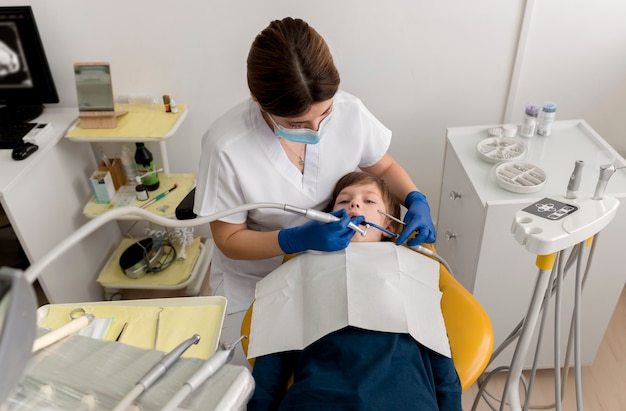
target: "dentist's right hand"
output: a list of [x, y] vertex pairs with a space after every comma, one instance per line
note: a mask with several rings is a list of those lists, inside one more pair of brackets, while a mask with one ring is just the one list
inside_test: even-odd
[[312, 220], [300, 226], [280, 230], [278, 236], [279, 245], [285, 254], [289, 254], [301, 252], [308, 250], [326, 251], [329, 252], [342, 250], [347, 247], [356, 231], [347, 227], [351, 221], [358, 225], [364, 220], [364, 216], [358, 216], [351, 220], [346, 210], [343, 209], [330, 213], [341, 219], [331, 223], [325, 223]]

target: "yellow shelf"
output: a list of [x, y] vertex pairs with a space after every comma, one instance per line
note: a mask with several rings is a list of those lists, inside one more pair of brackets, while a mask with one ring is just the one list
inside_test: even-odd
[[134, 199], [128, 204], [122, 197], [124, 193], [128, 193], [134, 196], [134, 186], [126, 186], [120, 187], [113, 199], [115, 201], [107, 204], [100, 204], [96, 202], [94, 197], [92, 196], [84, 207], [83, 212], [87, 217], [92, 218], [114, 208], [129, 205], [139, 207], [177, 184], [177, 188], [166, 195], [166, 196], [147, 207], [146, 210], [163, 217], [174, 217], [176, 208], [195, 185], [195, 176], [192, 174], [159, 174], [160, 185], [159, 189], [149, 192], [149, 199], [145, 201], [141, 201]]
[[138, 141], [149, 139], [159, 140], [168, 138], [176, 132], [180, 125], [186, 117], [188, 112], [186, 104], [178, 104], [178, 113], [169, 113], [164, 111], [164, 106], [159, 104], [149, 105], [140, 105], [118, 104], [115, 111], [128, 111], [128, 113], [117, 118], [117, 127], [109, 129], [82, 129], [77, 121], [65, 137], [73, 141], [92, 142], [115, 141], [121, 142]]

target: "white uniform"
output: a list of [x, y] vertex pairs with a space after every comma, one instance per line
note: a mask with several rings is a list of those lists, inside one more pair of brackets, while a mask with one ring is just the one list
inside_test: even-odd
[[[288, 204], [299, 207], [321, 209], [327, 204], [337, 181], [348, 172], [377, 163], [387, 152], [391, 139], [391, 132], [371, 114], [358, 98], [340, 90], [333, 98], [332, 116], [319, 143], [307, 145], [304, 175], [289, 161], [278, 139], [262, 117], [258, 105], [250, 99], [236, 106], [215, 122], [203, 137], [194, 208], [196, 214], [204, 216], [248, 203], [265, 202]], [[228, 304], [228, 314], [247, 309], [253, 300], [256, 282], [281, 264], [282, 257], [250, 261], [228, 259], [216, 248], [211, 265], [210, 284], [213, 291], [222, 285]], [[271, 231], [305, 224], [305, 218], [276, 209], [261, 209], [235, 214], [221, 220], [233, 224], [247, 223], [248, 228], [259, 231]]]

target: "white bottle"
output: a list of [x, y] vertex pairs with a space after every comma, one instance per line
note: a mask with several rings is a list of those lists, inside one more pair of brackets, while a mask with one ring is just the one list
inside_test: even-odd
[[543, 106], [542, 110], [539, 116], [537, 124], [537, 134], [543, 136], [550, 136], [553, 123], [555, 118], [557, 104], [553, 102], [546, 102]]
[[535, 132], [539, 110], [539, 106], [535, 104], [527, 104], [525, 110], [525, 115], [521, 127], [520, 131], [520, 135], [527, 138], [533, 137]]
[[123, 145], [121, 151], [121, 159], [127, 178], [128, 182], [131, 184], [135, 183], [136, 179], [138, 175], [137, 169], [134, 158], [134, 154], [128, 146]]

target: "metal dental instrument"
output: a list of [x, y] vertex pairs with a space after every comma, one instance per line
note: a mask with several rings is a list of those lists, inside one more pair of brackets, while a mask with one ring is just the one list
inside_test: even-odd
[[192, 345], [197, 344], [200, 340], [200, 335], [194, 334], [193, 336], [179, 344], [179, 345], [163, 357], [156, 365], [152, 367], [127, 395], [123, 398], [113, 410], [114, 411], [122, 411], [127, 409], [136, 398], [151, 387], [173, 364], [177, 362], [185, 351]]
[[202, 364], [200, 368], [188, 379], [180, 389], [160, 411], [170, 411], [175, 410], [182, 401], [205, 381], [216, 373], [221, 367], [232, 359], [235, 347], [240, 343], [243, 338], [247, 338], [247, 336], [242, 336], [232, 344], [222, 344], [221, 348]]
[[406, 225], [406, 223], [390, 214], [387, 213], [379, 209], [378, 212], [379, 213], [402, 225]]
[[361, 224], [364, 225], [367, 227], [372, 227], [377, 229], [382, 232], [387, 234], [392, 237], [395, 238], [399, 237], [399, 234], [392, 232], [382, 227], [370, 222], [365, 221]]
[[163, 308], [161, 306], [160, 309], [157, 315], [156, 325], [154, 343], [154, 349], [157, 349], [157, 343], [159, 331], [160, 319], [161, 313], [163, 310]]
[[114, 341], [119, 342], [122, 336], [128, 325], [128, 322], [125, 322], [120, 332]]
[[[313, 209], [306, 209], [293, 206], [285, 204], [283, 209], [286, 211], [303, 216], [307, 218], [325, 223], [329, 223], [339, 221], [340, 219], [332, 214]], [[364, 236], [366, 235], [366, 230], [357, 226], [357, 225], [352, 222], [348, 223], [348, 227]]]
[[582, 170], [585, 163], [581, 160], [577, 160], [575, 163], [575, 167], [570, 177], [565, 198], [568, 199], [576, 199], [581, 180]]

